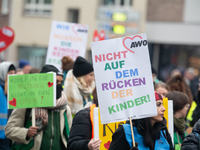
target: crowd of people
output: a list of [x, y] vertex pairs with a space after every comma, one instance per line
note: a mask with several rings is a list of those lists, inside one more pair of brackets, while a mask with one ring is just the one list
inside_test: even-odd
[[[92, 64], [80, 56], [74, 61], [69, 56], [64, 56], [61, 61], [62, 63], [62, 73], [55, 66], [46, 64], [40, 69], [32, 68], [29, 62], [24, 59], [20, 60], [17, 67], [11, 62], [5, 61], [0, 63], [0, 146], [0, 150], [44, 150], [48, 149], [57, 150], [99, 150], [101, 143], [100, 139], [94, 139], [93, 114], [94, 107], [98, 107], [98, 98], [95, 85], [94, 70]], [[130, 125], [130, 121], [128, 121], [117, 129], [113, 135], [109, 150], [155, 150], [159, 149], [172, 150], [177, 150], [200, 149], [200, 143], [200, 85], [198, 88], [198, 77], [194, 76], [192, 68], [188, 68], [183, 75], [176, 70], [172, 72], [171, 78], [165, 82], [157, 80], [157, 70], [152, 66], [152, 75], [155, 93], [155, 97], [157, 109], [157, 116], [134, 120], [132, 120], [134, 135], [134, 141], [133, 143]], [[32, 127], [32, 109], [28, 108], [22, 109], [7, 109], [8, 75], [16, 74], [20, 75], [24, 74], [39, 73], [47, 73], [52, 72], [56, 73], [56, 106], [52, 107], [38, 108], [35, 109], [35, 121], [36, 125]], [[165, 109], [163, 105], [163, 97], [173, 101], [174, 129], [173, 141], [166, 126], [167, 121], [164, 117]]]

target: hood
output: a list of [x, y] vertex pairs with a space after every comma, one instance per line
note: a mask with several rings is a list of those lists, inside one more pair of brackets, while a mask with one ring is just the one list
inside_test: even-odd
[[193, 127], [192, 132], [195, 132], [200, 133], [200, 118], [195, 124]]
[[[8, 70], [11, 64], [12, 66], [12, 63], [10, 62], [5, 61], [5, 62], [0, 63], [0, 79], [4, 82], [5, 82], [7, 73], [8, 73]], [[13, 63], [13, 65], [14, 65], [14, 64]]]

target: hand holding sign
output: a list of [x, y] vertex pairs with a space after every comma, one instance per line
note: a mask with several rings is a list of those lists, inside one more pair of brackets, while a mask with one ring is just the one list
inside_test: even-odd
[[99, 150], [101, 142], [98, 138], [97, 140], [91, 139], [89, 143], [88, 144], [88, 149], [91, 150]]
[[3, 27], [0, 31], [0, 52], [3, 51], [13, 42], [14, 38], [14, 32], [11, 28], [7, 27]]

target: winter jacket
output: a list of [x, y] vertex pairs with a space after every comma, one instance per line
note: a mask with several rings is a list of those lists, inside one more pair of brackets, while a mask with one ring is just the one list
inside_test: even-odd
[[[130, 144], [129, 146], [130, 140], [128, 143], [127, 138], [127, 133], [125, 133], [125, 130], [123, 126], [127, 126], [125, 125], [121, 126], [115, 131], [115, 132], [112, 137], [112, 141], [110, 146], [109, 149], [110, 150], [129, 150], [130, 148]], [[139, 143], [138, 144], [139, 150], [141, 150], [143, 149], [139, 147], [141, 146], [144, 145], [142, 141], [143, 138], [142, 135], [139, 134], [138, 129], [141, 131], [143, 130], [139, 127], [140, 128], [137, 128], [133, 126], [134, 128], [134, 132], [135, 130], [134, 135], [135, 141]], [[171, 138], [169, 134], [165, 135], [167, 136], [165, 143], [167, 142], [168, 146], [167, 145], [168, 149], [169, 150], [173, 150], [173, 146], [171, 140]], [[155, 140], [158, 142], [160, 142], [160, 140], [162, 145], [161, 137], [163, 138], [165, 137], [161, 136], [160, 135], [160, 139]], [[146, 148], [148, 149], [147, 146]], [[156, 143], [154, 144], [156, 145]], [[156, 148], [156, 146], [154, 147]], [[131, 136], [131, 133], [130, 134]]]
[[[30, 141], [31, 143], [31, 137], [28, 141], [26, 138], [28, 130], [28, 128], [25, 128], [24, 125], [25, 119], [26, 109], [14, 109], [13, 112], [10, 117], [6, 126], [5, 131], [6, 136], [16, 142], [20, 142], [26, 144], [28, 144]], [[65, 126], [65, 122], [64, 113], [65, 111], [67, 116], [69, 128], [71, 128], [72, 119], [71, 115], [71, 111], [69, 107], [67, 105], [66, 109], [64, 109], [60, 110], [60, 133], [62, 141], [65, 147], [67, 148], [67, 143], [66, 136], [65, 138], [63, 131]], [[42, 130], [38, 132], [38, 133], [34, 138], [34, 144], [31, 150], [39, 150], [41, 145], [43, 134], [43, 130]]]
[[0, 113], [0, 128], [1, 126], [0, 131], [0, 139], [5, 139], [5, 133], [4, 129], [7, 123], [7, 110], [8, 112], [7, 107], [7, 101], [3, 90], [1, 86], [0, 87], [0, 98], [1, 96], [0, 103], [0, 108], [1, 106]]
[[200, 132], [200, 118], [197, 123], [196, 121], [196, 123], [193, 128], [192, 133], [191, 133], [185, 137], [185, 139], [183, 141], [181, 148], [181, 150], [199, 150], [200, 148], [200, 134], [199, 136]]
[[190, 125], [193, 126], [194, 126], [194, 125], [200, 118], [200, 91], [197, 92], [196, 101], [196, 107], [194, 111], [193, 110], [192, 119]]
[[[14, 66], [15, 65], [10, 62], [5, 61], [1, 63], [0, 64], [0, 87], [1, 85], [4, 91], [5, 89], [5, 82], [6, 80], [9, 67], [12, 65]], [[8, 112], [8, 119], [11, 114], [12, 112], [12, 109], [9, 109]], [[7, 99], [7, 94], [6, 97]]]
[[[0, 105], [0, 116], [1, 116], [0, 119], [1, 120], [0, 122], [0, 128], [2, 127], [4, 129], [7, 122], [7, 120], [9, 117], [12, 111], [13, 110], [8, 110], [7, 107], [7, 97], [4, 92], [5, 84], [6, 79], [9, 67], [13, 64], [10, 62], [5, 62], [7, 61], [0, 63], [0, 89], [1, 87], [0, 102], [1, 100]], [[4, 130], [0, 129], [0, 150], [10, 150], [10, 147], [11, 141], [7, 138], [5, 136]], [[3, 119], [3, 122], [1, 122], [2, 121], [1, 119]], [[7, 116], [6, 117], [6, 118], [3, 117]], [[2, 114], [3, 112], [3, 115], [1, 115]], [[2, 123], [4, 124], [1, 124]]]
[[90, 107], [84, 109], [79, 111], [75, 116], [73, 120], [73, 122], [69, 137], [68, 146], [67, 150], [88, 150], [88, 144], [91, 139], [92, 135], [92, 124], [90, 118]]
[[7, 111], [8, 113], [7, 106], [7, 101], [3, 90], [1, 86], [0, 87], [0, 150], [10, 150], [10, 143], [9, 138], [8, 140], [5, 136], [5, 130], [4, 130], [7, 123]]

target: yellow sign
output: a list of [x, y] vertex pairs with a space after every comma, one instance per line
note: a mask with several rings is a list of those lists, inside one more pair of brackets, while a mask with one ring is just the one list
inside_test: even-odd
[[167, 121], [167, 125], [166, 125], [169, 130], [168, 126], [169, 122], [168, 124], [168, 98], [166, 97], [164, 98], [163, 99], [163, 105], [165, 109], [164, 116]]
[[100, 146], [100, 150], [108, 150], [111, 142], [112, 140], [112, 136], [115, 131], [116, 131], [119, 126], [126, 123], [126, 121], [116, 122], [115, 123], [101, 124], [100, 117], [100, 112], [99, 115], [99, 138], [102, 142]]

